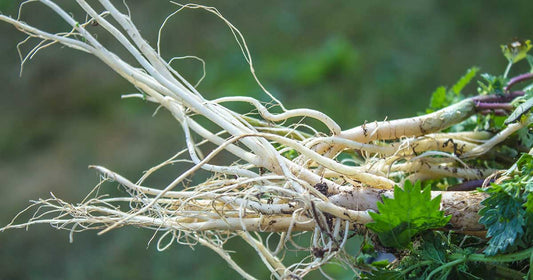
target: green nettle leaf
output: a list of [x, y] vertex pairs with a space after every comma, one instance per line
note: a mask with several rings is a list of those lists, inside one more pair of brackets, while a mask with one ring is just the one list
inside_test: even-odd
[[477, 74], [480, 69], [476, 67], [471, 67], [473, 68], [468, 69], [466, 73], [456, 82], [450, 90], [448, 90], [443, 86], [439, 87], [432, 93], [430, 103], [430, 107], [427, 111], [427, 113], [433, 112], [437, 110], [441, 109], [450, 105], [457, 102], [462, 99], [461, 92], [470, 82]]
[[527, 53], [532, 47], [530, 40], [520, 41], [516, 41], [511, 43], [507, 45], [501, 45], [501, 50], [504, 55], [510, 62], [515, 63], [527, 57]]
[[428, 232], [421, 236], [423, 241], [419, 249], [419, 254], [422, 259], [426, 260], [430, 260], [435, 263], [442, 264], [446, 263], [446, 252], [448, 249], [445, 242], [444, 238], [438, 238], [441, 237], [432, 232]]
[[460, 94], [462, 90], [465, 86], [469, 84], [472, 79], [476, 76], [480, 69], [477, 67], [472, 67], [467, 70], [467, 71], [452, 88], [452, 90], [456, 95]]
[[394, 198], [383, 197], [383, 203], [378, 203], [377, 207], [380, 213], [369, 213], [375, 222], [367, 224], [368, 228], [377, 233], [382, 245], [386, 246], [399, 248], [406, 247], [414, 236], [421, 232], [429, 229], [442, 227], [447, 224], [452, 216], [444, 216], [444, 212], [440, 210], [441, 195], [431, 199], [431, 193], [429, 185], [422, 192], [420, 182], [416, 182], [413, 186], [412, 182], [406, 181], [403, 189], [398, 186], [394, 187]]
[[480, 75], [482, 79], [483, 77], [484, 82], [482, 81], [478, 81], [479, 89], [478, 87], [478, 92], [481, 94], [493, 94], [491, 93], [503, 94], [503, 89], [507, 83], [508, 82], [506, 78], [502, 75], [498, 76], [485, 73]]
[[430, 107], [433, 109], [439, 109], [447, 106], [449, 102], [447, 99], [446, 92], [446, 87], [442, 86], [436, 89], [432, 94], [430, 102]]

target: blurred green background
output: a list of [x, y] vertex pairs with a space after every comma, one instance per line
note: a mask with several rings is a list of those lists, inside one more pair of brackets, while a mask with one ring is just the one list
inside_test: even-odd
[[[288, 108], [307, 107], [319, 110], [331, 116], [346, 129], [368, 121], [406, 117], [424, 111], [431, 93], [437, 86], [453, 84], [471, 65], [480, 66], [483, 72], [501, 73], [506, 65], [498, 47], [516, 38], [533, 39], [533, 1], [516, 1], [202, 1], [198, 3], [216, 6], [244, 35], [250, 47], [258, 75], [263, 82]], [[94, 57], [56, 45], [38, 53], [25, 67], [21, 78], [16, 44], [25, 37], [8, 24], [0, 23], [0, 184], [0, 225], [5, 225], [33, 199], [49, 197], [50, 192], [68, 201], [80, 201], [98, 181], [97, 173], [86, 168], [90, 164], [103, 165], [132, 179], [140, 177], [142, 172], [185, 147], [178, 124], [164, 111], [152, 118], [155, 106], [136, 100], [121, 100], [119, 95], [137, 91]], [[68, 242], [68, 233], [43, 225], [0, 233], [0, 279], [234, 279], [238, 276], [215, 254], [201, 247], [174, 246], [163, 252], [158, 252], [154, 244], [146, 246], [153, 232], [134, 228], [115, 230], [103, 236], [90, 232], [75, 234], [73, 244]], [[253, 80], [229, 30], [214, 16], [197, 9], [183, 12], [168, 23], [163, 36], [162, 49], [164, 57], [198, 55], [207, 61], [207, 77], [198, 89], [209, 98], [227, 95], [248, 95], [267, 100]], [[155, 45], [159, 25], [175, 7], [166, 1], [128, 1], [134, 21], [151, 44]], [[23, 19], [52, 31], [65, 31], [67, 26], [40, 4], [31, 4], [23, 13]], [[254, 276], [268, 278], [265, 270], [249, 249], [243, 249], [244, 254], [237, 258]], [[175, 64], [193, 82], [201, 76], [201, 64], [191, 61], [182, 61]], [[0, 0], [0, 11], [4, 14], [16, 16], [18, 1]], [[165, 171], [153, 180], [154, 184], [164, 184], [178, 173], [177, 169]], [[62, 5], [81, 20], [85, 17], [70, 1], [61, 1]], [[350, 275], [331, 268], [331, 274], [338, 278], [350, 279]], [[94, 30], [105, 43], [110, 38], [94, 26]], [[107, 186], [106, 190], [117, 193], [116, 186]], [[320, 279], [320, 274], [312, 274], [309, 279]]]

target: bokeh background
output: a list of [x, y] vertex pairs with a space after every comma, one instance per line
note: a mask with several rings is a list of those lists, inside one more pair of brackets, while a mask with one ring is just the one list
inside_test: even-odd
[[[346, 129], [367, 121], [407, 117], [424, 111], [432, 91], [440, 85], [451, 85], [471, 66], [479, 66], [483, 72], [502, 73], [506, 63], [498, 47], [516, 38], [533, 39], [533, 2], [529, 0], [517, 1], [280, 1], [198, 1], [204, 4], [216, 6], [245, 36], [253, 56], [257, 73], [265, 85], [289, 108], [306, 107], [319, 110], [331, 116]], [[0, 23], [0, 225], [4, 226], [33, 199], [49, 197], [51, 192], [67, 201], [81, 201], [98, 181], [97, 173], [86, 168], [90, 164], [103, 165], [133, 179], [140, 177], [143, 171], [167, 158], [185, 147], [179, 125], [164, 111], [152, 118], [155, 106], [136, 100], [121, 100], [119, 95], [136, 90], [94, 57], [56, 45], [44, 50], [27, 63], [21, 76], [16, 44], [25, 37], [8, 24]], [[26, 230], [13, 230], [0, 233], [0, 279], [234, 279], [238, 277], [217, 255], [202, 247], [191, 248], [177, 245], [158, 253], [154, 244], [147, 245], [153, 232], [135, 228], [118, 229], [102, 236], [92, 232], [77, 233], [69, 244], [68, 232], [41, 225]], [[244, 60], [229, 30], [213, 15], [197, 10], [188, 10], [169, 21], [163, 36], [162, 50], [165, 57], [198, 55], [207, 61], [207, 76], [198, 89], [209, 98], [227, 95], [249, 95], [266, 100], [249, 73]], [[151, 44], [155, 45], [158, 27], [175, 6], [166, 1], [137, 1], [128, 1], [134, 21]], [[33, 4], [23, 11], [23, 20], [54, 31], [67, 30], [65, 24], [40, 4]], [[238, 249], [245, 253], [236, 259], [259, 278], [267, 278], [266, 271], [248, 249]], [[201, 76], [201, 64], [191, 61], [182, 61], [175, 64], [193, 82]], [[18, 1], [0, 0], [0, 13], [16, 16]], [[180, 172], [176, 170], [166, 170], [151, 182], [163, 185]], [[85, 16], [69, 1], [59, 2], [81, 20]], [[351, 274], [329, 269], [336, 278], [350, 279]], [[109, 192], [121, 192], [114, 186], [107, 186]], [[102, 40], [107, 41], [107, 37], [95, 27]], [[320, 275], [312, 274], [309, 279], [321, 279]]]

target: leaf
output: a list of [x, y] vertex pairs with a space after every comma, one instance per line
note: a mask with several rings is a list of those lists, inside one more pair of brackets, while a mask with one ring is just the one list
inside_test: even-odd
[[488, 255], [494, 255], [500, 253], [512, 251], [519, 247], [526, 248], [533, 244], [533, 156], [524, 152], [513, 166], [506, 171], [504, 175], [510, 178], [498, 184], [493, 184], [488, 188], [483, 191], [491, 195], [480, 203], [485, 207], [478, 212], [481, 217], [479, 222], [487, 227], [487, 237], [492, 237], [489, 241], [487, 247], [484, 252]]
[[463, 89], [476, 75], [479, 70], [477, 67], [473, 67], [468, 69], [466, 73], [460, 78], [450, 90], [448, 90], [443, 86], [439, 87], [432, 93], [430, 103], [430, 107], [426, 113], [430, 113], [450, 105], [457, 102], [463, 98], [459, 95]]
[[375, 261], [371, 263], [371, 265], [377, 268], [383, 268], [387, 267], [390, 263], [388, 260], [384, 259], [384, 260]]
[[458, 95], [462, 90], [476, 75], [479, 71], [480, 69], [477, 67], [472, 67], [467, 70], [467, 71], [452, 88], [453, 92]]
[[525, 147], [533, 147], [533, 127], [525, 127], [517, 131], [517, 134], [520, 141]]
[[487, 247], [484, 251], [486, 255], [491, 256], [500, 253], [505, 252], [510, 248], [514, 246], [517, 241], [521, 238], [524, 233], [523, 228], [525, 224], [525, 220], [523, 217], [525, 211], [522, 207], [522, 203], [508, 194], [498, 185], [493, 185], [488, 191], [492, 195], [480, 203], [485, 206], [479, 213], [481, 217], [479, 222], [487, 227], [487, 237], [491, 237]]
[[395, 280], [406, 279], [404, 275], [401, 271], [390, 270], [386, 270], [382, 269], [381, 270], [373, 271], [372, 274], [364, 274], [362, 275], [362, 279], [375, 280]]
[[[532, 176], [533, 170], [533, 155], [525, 153], [524, 152], [518, 160], [517, 160], [516, 164], [522, 175], [528, 176]], [[533, 188], [532, 190], [529, 191], [533, 191]]]
[[283, 153], [282, 155], [287, 158], [291, 160], [295, 159], [298, 156], [298, 152], [296, 150], [290, 149], [292, 150], [289, 150]]
[[441, 86], [436, 89], [432, 94], [430, 102], [430, 106], [431, 108], [436, 110], [437, 109], [443, 108], [449, 105], [449, 101], [447, 101], [446, 90], [445, 86]]
[[521, 117], [530, 111], [533, 106], [533, 97], [527, 100], [516, 107], [516, 108], [511, 114], [505, 121], [505, 124], [507, 124], [520, 120]]
[[432, 232], [428, 232], [421, 236], [423, 241], [419, 249], [418, 247], [420, 257], [424, 260], [430, 260], [438, 264], [444, 264], [446, 261], [446, 253], [447, 249], [445, 238], [439, 235]]
[[533, 155], [528, 154], [524, 153], [519, 159], [516, 164], [520, 171], [523, 176], [520, 181], [524, 184], [524, 192], [523, 196], [525, 200], [523, 206], [529, 214], [526, 219], [531, 219], [529, 222], [533, 223], [533, 217], [530, 216], [533, 214]]
[[501, 45], [501, 49], [503, 54], [510, 62], [515, 63], [527, 57], [527, 53], [532, 47], [530, 40], [521, 41], [517, 40], [507, 45]]
[[504, 90], [503, 89], [507, 83], [508, 82], [506, 78], [502, 75], [498, 76], [485, 73], [480, 75], [485, 81], [486, 82], [478, 81], [479, 89], [478, 87], [478, 92], [481, 94], [493, 94], [491, 93], [503, 94]]
[[403, 189], [396, 185], [394, 189], [394, 198], [383, 197], [383, 203], [378, 203], [379, 214], [371, 212], [370, 214], [374, 222], [367, 224], [367, 227], [377, 233], [383, 246], [401, 248], [407, 246], [415, 235], [425, 230], [442, 227], [447, 224], [452, 216], [444, 216], [444, 212], [439, 210], [440, 207], [441, 195], [431, 199], [431, 194], [430, 187], [426, 187], [422, 192], [419, 181], [413, 185], [410, 181], [406, 181]]
[[526, 198], [526, 201], [523, 206], [525, 207], [527, 212], [531, 214], [533, 214], [533, 192], [532, 192], [528, 194]]
[[528, 55], [527, 54], [526, 59], [530, 67], [530, 72], [533, 73], [533, 57], [532, 55]]

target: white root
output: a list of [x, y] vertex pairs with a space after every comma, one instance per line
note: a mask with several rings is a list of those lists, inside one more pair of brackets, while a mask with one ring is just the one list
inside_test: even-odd
[[246, 102], [251, 104], [255, 106], [255, 107], [264, 119], [269, 121], [276, 122], [287, 120], [287, 119], [297, 117], [307, 117], [315, 119], [320, 121], [324, 123], [330, 130], [334, 135], [340, 134], [341, 130], [340, 126], [335, 122], [328, 116], [321, 112], [315, 110], [307, 109], [299, 109], [287, 110], [280, 114], [275, 115], [269, 112], [259, 101], [251, 97], [239, 96], [234, 97], [224, 97], [213, 100], [212, 102], [216, 103], [231, 102]]
[[[350, 231], [372, 221], [368, 211], [374, 211], [382, 196], [392, 196], [392, 188], [406, 178], [430, 179], [452, 177], [462, 180], [485, 178], [498, 170], [470, 167], [466, 159], [486, 153], [526, 124], [512, 124], [496, 135], [483, 132], [443, 133], [439, 131], [464, 120], [476, 112], [471, 98], [430, 114], [406, 119], [369, 123], [344, 131], [336, 122], [324, 113], [304, 108], [288, 110], [264, 88], [255, 73], [251, 56], [242, 34], [214, 8], [195, 4], [183, 5], [171, 2], [179, 7], [164, 20], [159, 31], [156, 49], [145, 41], [128, 14], [121, 13], [110, 0], [98, 0], [105, 10], [99, 13], [86, 0], [75, 0], [87, 15], [82, 23], [51, 0], [25, 1], [21, 6], [39, 1], [70, 25], [71, 31], [53, 34], [16, 19], [0, 14], [0, 21], [9, 23], [29, 37], [19, 44], [29, 43], [29, 38], [41, 39], [25, 56], [19, 49], [22, 65], [42, 49], [57, 43], [95, 56], [137, 88], [141, 92], [122, 96], [143, 98], [169, 111], [183, 129], [187, 148], [162, 163], [151, 168], [135, 183], [102, 166], [90, 166], [101, 174], [102, 182], [79, 204], [68, 203], [52, 195], [51, 199], [35, 201], [33, 205], [37, 210], [29, 221], [20, 223], [14, 220], [0, 231], [38, 224], [47, 224], [74, 232], [86, 230], [100, 230], [100, 234], [126, 225], [143, 227], [165, 232], [159, 242], [166, 236], [171, 237], [171, 243], [157, 246], [162, 250], [174, 242], [191, 245], [198, 243], [215, 251], [245, 279], [254, 279], [233, 260], [223, 246], [226, 239], [239, 236], [256, 251], [275, 278], [301, 277], [335, 259], [349, 266], [354, 264], [342, 254]], [[281, 112], [273, 113], [259, 100], [245, 96], [225, 97], [213, 100], [207, 99], [195, 88], [205, 75], [205, 62], [194, 56], [176, 56], [164, 60], [160, 50], [163, 27], [171, 17], [186, 9], [202, 9], [217, 16], [228, 26], [238, 44], [256, 82]], [[433, 196], [442, 193], [442, 209], [452, 215], [451, 226], [462, 230], [478, 230], [477, 213], [483, 195], [469, 192], [433, 192]], [[164, 166], [178, 162], [193, 165], [162, 188], [144, 186], [143, 182]], [[134, 60], [130, 63], [113, 53], [85, 28], [92, 21], [96, 22], [120, 44]], [[203, 62], [203, 75], [194, 86], [169, 64], [180, 58], [193, 58]], [[118, 182], [127, 193], [122, 197], [93, 197], [106, 181]], [[251, 104], [259, 114], [260, 120], [223, 107], [225, 102], [239, 102]], [[279, 235], [279, 242], [273, 251], [259, 235], [253, 236], [251, 232], [272, 232]], [[306, 252], [299, 263], [283, 264], [283, 253], [292, 249]], [[199, 169], [207, 170], [211, 176], [195, 186], [186, 185]], [[301, 231], [312, 232], [308, 247], [299, 246], [292, 238]], [[318, 120], [330, 130], [321, 133], [303, 121], [310, 118]], [[231, 163], [212, 163], [224, 150], [237, 159]], [[207, 119], [217, 127], [202, 126], [199, 116]], [[291, 117], [301, 120], [287, 127], [283, 124]], [[217, 147], [205, 152], [205, 143], [212, 143]], [[312, 254], [313, 249], [320, 250], [320, 254]], [[197, 143], [194, 136], [202, 139]]]
[[487, 152], [494, 147], [494, 146], [508, 138], [512, 134], [522, 128], [526, 126], [526, 123], [512, 123], [489, 140], [482, 144], [474, 148], [469, 152], [462, 155], [463, 158], [469, 158], [481, 155]]

